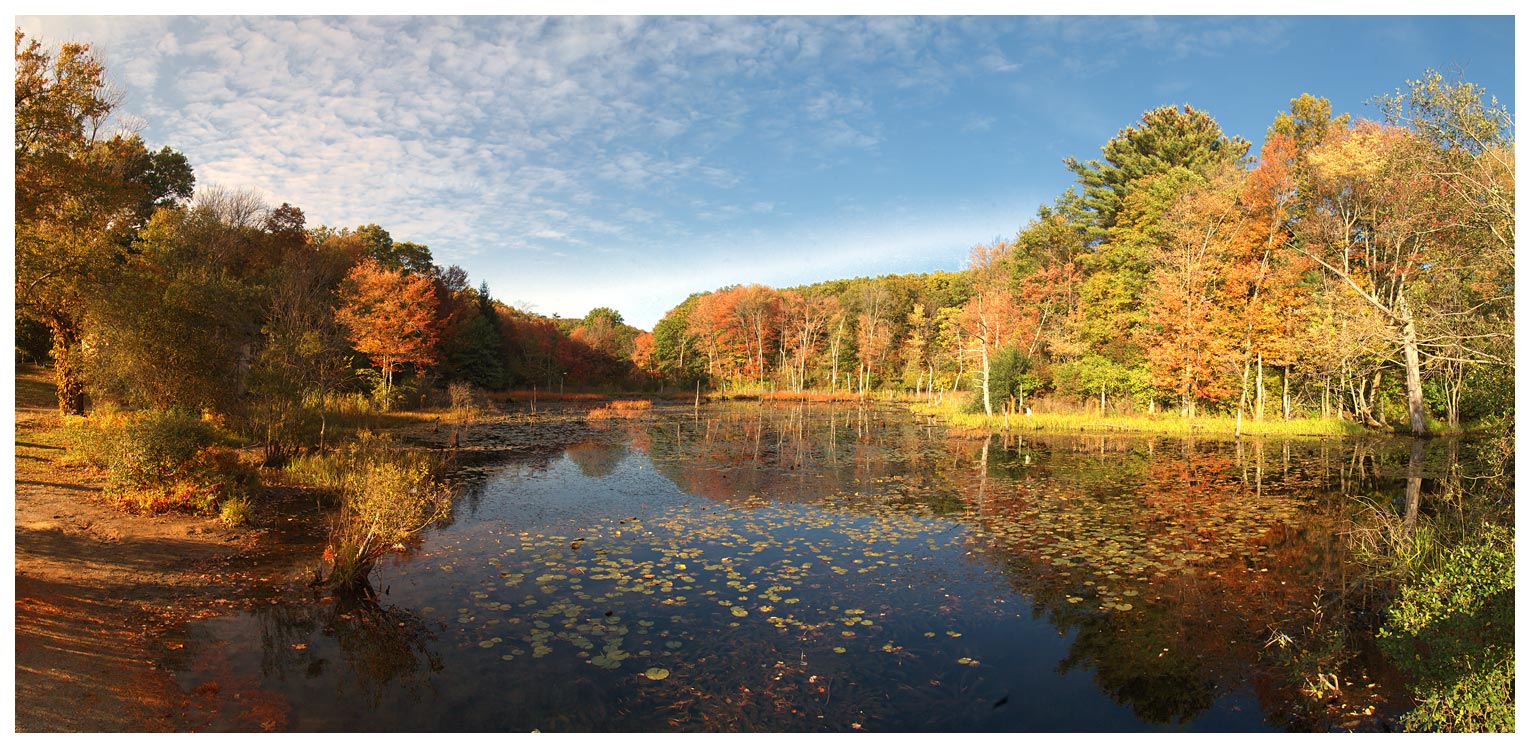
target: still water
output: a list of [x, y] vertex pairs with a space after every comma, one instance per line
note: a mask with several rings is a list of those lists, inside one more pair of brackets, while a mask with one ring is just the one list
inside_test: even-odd
[[1349, 598], [1353, 559], [1342, 531], [1358, 516], [1379, 511], [1406, 519], [1429, 510], [1431, 490], [1460, 458], [1457, 445], [1416, 447], [1405, 441], [1271, 441], [1101, 436], [964, 437], [898, 409], [732, 404], [668, 411], [608, 426], [598, 437], [558, 453], [465, 470], [452, 521], [405, 557], [380, 565], [373, 577], [381, 604], [279, 604], [197, 624], [182, 686], [240, 689], [241, 711], [211, 729], [442, 731], [874, 730], [887, 731], [1261, 731], [1342, 729], [1302, 694], [1303, 675], [1325, 668], [1346, 684], [1344, 709], [1371, 721], [1401, 709], [1399, 678], [1359, 635], [1318, 667], [1279, 642], [1300, 641], [1326, 611], [1346, 611], [1358, 631], [1374, 630], [1371, 601]]

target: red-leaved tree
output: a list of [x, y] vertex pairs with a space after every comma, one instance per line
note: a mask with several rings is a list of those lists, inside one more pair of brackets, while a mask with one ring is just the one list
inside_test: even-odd
[[391, 270], [381, 267], [375, 260], [366, 259], [352, 269], [341, 288], [341, 304], [336, 317], [348, 329], [350, 339], [357, 351], [367, 355], [380, 370], [383, 380], [383, 409], [389, 408], [394, 373], [407, 363], [420, 367], [435, 364], [437, 357], [436, 346], [440, 333], [441, 321], [437, 316], [438, 304], [431, 279], [401, 270]]

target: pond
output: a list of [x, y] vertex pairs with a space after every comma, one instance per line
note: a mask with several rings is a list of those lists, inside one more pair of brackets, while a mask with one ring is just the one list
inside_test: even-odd
[[[379, 604], [279, 603], [194, 625], [179, 676], [188, 691], [214, 682], [243, 705], [209, 729], [277, 728], [304, 731], [853, 731], [1234, 731], [1366, 729], [1402, 709], [1401, 682], [1368, 642], [1377, 606], [1349, 584], [1357, 560], [1343, 533], [1369, 512], [1413, 522], [1464, 458], [1461, 445], [1439, 441], [1272, 441], [1083, 435], [963, 436], [897, 408], [744, 404], [669, 409], [604, 427], [597, 437], [562, 451], [466, 469], [451, 523], [373, 573]], [[1325, 617], [1348, 616], [1338, 647], [1318, 648]], [[1318, 698], [1308, 694], [1315, 679], [1343, 681], [1340, 695]]]

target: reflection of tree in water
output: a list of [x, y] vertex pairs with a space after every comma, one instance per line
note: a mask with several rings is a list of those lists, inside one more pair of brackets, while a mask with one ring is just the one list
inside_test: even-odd
[[476, 516], [485, 498], [494, 494], [487, 489], [494, 477], [507, 470], [513, 470], [527, 476], [543, 475], [550, 469], [553, 459], [561, 455], [564, 451], [560, 448], [547, 448], [517, 453], [507, 458], [500, 454], [486, 459], [479, 459], [465, 465], [458, 465], [451, 475], [455, 490], [452, 507], [452, 516], [439, 526], [448, 528], [460, 518]]
[[934, 496], [954, 497], [954, 492], [930, 476], [944, 451], [938, 435], [944, 430], [913, 422], [901, 410], [866, 407], [752, 403], [708, 408], [695, 418], [661, 419], [647, 424], [647, 449], [659, 470], [685, 492], [719, 501], [739, 503], [758, 496], [780, 501], [813, 501], [847, 490], [877, 484], [882, 497], [895, 501]]
[[585, 476], [592, 478], [600, 478], [611, 474], [628, 454], [628, 447], [624, 444], [588, 440], [567, 448], [565, 453], [578, 467]]
[[[344, 696], [350, 687], [356, 687], [372, 707], [376, 707], [387, 693], [399, 686], [414, 694], [429, 681], [429, 675], [443, 669], [441, 658], [429, 645], [437, 638], [421, 618], [412, 611], [396, 606], [383, 606], [367, 598], [335, 598], [317, 605], [274, 605], [256, 611], [261, 630], [263, 676], [283, 680], [297, 673], [308, 679], [330, 676], [336, 684], [337, 696]], [[339, 662], [332, 662], [328, 653], [337, 654]]]
[[[1101, 688], [1145, 721], [1180, 724], [1204, 713], [1222, 695], [1251, 685], [1271, 721], [1297, 729], [1320, 729], [1346, 717], [1312, 709], [1288, 658], [1270, 656], [1268, 644], [1274, 631], [1313, 632], [1328, 618], [1344, 626], [1370, 627], [1361, 636], [1337, 635], [1314, 662], [1360, 689], [1382, 676], [1368, 638], [1377, 620], [1353, 615], [1357, 609], [1376, 607], [1353, 589], [1353, 561], [1341, 533], [1343, 516], [1354, 507], [1342, 489], [1362, 487], [1398, 497], [1397, 513], [1405, 524], [1419, 511], [1424, 459], [1406, 443], [1319, 444], [1050, 437], [1023, 442], [978, 442], [965, 448], [971, 471], [963, 484], [975, 520], [988, 532], [980, 544], [1021, 592], [1033, 598], [1036, 614], [1077, 635], [1060, 670], [1092, 669]], [[1384, 686], [1357, 698], [1377, 703]], [[1110, 609], [1124, 601], [1131, 607], [1125, 612]], [[1077, 459], [1098, 451], [1100, 459]]]

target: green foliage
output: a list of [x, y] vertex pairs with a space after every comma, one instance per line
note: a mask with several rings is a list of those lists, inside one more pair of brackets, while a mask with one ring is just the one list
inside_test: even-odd
[[1124, 395], [1136, 397], [1142, 395], [1148, 373], [1141, 367], [1127, 367], [1096, 354], [1089, 354], [1079, 359], [1053, 367], [1053, 386], [1057, 393], [1097, 402], [1103, 388], [1108, 398]]
[[1430, 69], [1419, 79], [1407, 82], [1407, 91], [1398, 90], [1393, 94], [1375, 98], [1390, 123], [1409, 126], [1443, 149], [1472, 153], [1512, 143], [1513, 122], [1512, 113], [1481, 87], [1466, 81], [1447, 81], [1441, 72]]
[[66, 428], [66, 435], [75, 454], [106, 473], [108, 483], [105, 493], [123, 508], [146, 512], [180, 510], [211, 514], [230, 502], [248, 502], [251, 490], [259, 484], [255, 471], [241, 461], [237, 453], [221, 444], [226, 440], [211, 423], [183, 412], [150, 410], [132, 414], [105, 414], [89, 419], [80, 419]]
[[1448, 551], [1435, 569], [1406, 585], [1388, 612], [1388, 621], [1379, 634], [1379, 645], [1398, 666], [1416, 680], [1413, 689], [1418, 706], [1404, 717], [1404, 725], [1414, 731], [1514, 731], [1514, 542], [1511, 528], [1486, 524], [1475, 537]]
[[[1014, 402], [1015, 412], [1019, 412], [1026, 399], [1033, 396], [1042, 383], [1041, 379], [1032, 372], [1032, 360], [1015, 346], [1006, 346], [995, 353], [990, 362], [990, 377], [989, 390], [992, 413], [1002, 413], [1009, 403]], [[971, 412], [984, 412], [981, 391], [978, 390], [970, 407]]]
[[49, 330], [45, 325], [29, 317], [18, 315], [15, 328], [15, 352], [17, 364], [25, 362], [39, 364], [51, 363], [51, 343]]
[[134, 245], [134, 259], [121, 269], [115, 282], [85, 305], [88, 330], [88, 368], [91, 394], [99, 401], [110, 400], [129, 407], [233, 410], [241, 388], [247, 350], [259, 334], [256, 284], [241, 274], [257, 263], [248, 230], [234, 213], [248, 209], [247, 196], [216, 194], [190, 209], [159, 210]]
[[499, 329], [492, 319], [479, 313], [464, 325], [458, 334], [447, 341], [448, 352], [446, 358], [445, 375], [458, 377], [484, 389], [501, 390], [509, 385], [504, 363], [503, 342]]
[[1082, 203], [1096, 215], [1094, 231], [1101, 232], [1114, 226], [1132, 182], [1146, 176], [1164, 173], [1175, 167], [1184, 167], [1201, 175], [1218, 165], [1239, 162], [1246, 154], [1251, 144], [1239, 138], [1224, 137], [1220, 127], [1212, 117], [1187, 105], [1181, 109], [1169, 105], [1144, 113], [1139, 124], [1125, 128], [1102, 148], [1104, 159], [1081, 162], [1072, 158], [1066, 160], [1067, 167], [1075, 173], [1084, 189]]

